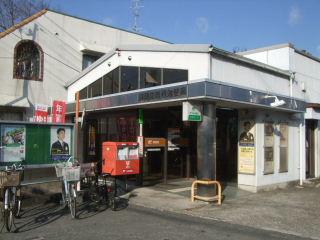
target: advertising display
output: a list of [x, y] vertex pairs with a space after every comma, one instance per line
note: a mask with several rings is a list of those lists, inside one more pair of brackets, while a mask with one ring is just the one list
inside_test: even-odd
[[238, 172], [244, 174], [255, 174], [255, 122], [252, 120], [242, 120], [244, 121], [240, 121], [240, 125], [239, 146], [239, 155]]
[[14, 162], [21, 161], [25, 160], [25, 143], [26, 145], [25, 138], [26, 128], [22, 125], [2, 125], [1, 128], [1, 142], [0, 161], [3, 162]]
[[71, 131], [70, 127], [52, 126], [51, 129], [51, 134], [50, 142], [51, 148], [50, 152], [51, 154], [52, 160], [67, 160], [69, 157], [71, 153], [70, 152], [70, 148], [69, 144], [71, 143]]
[[274, 126], [273, 122], [265, 122], [264, 125], [264, 174], [270, 174], [274, 173]]

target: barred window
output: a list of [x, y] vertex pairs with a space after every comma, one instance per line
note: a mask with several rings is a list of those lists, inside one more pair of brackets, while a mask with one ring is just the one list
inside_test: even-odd
[[18, 43], [15, 48], [14, 54], [14, 78], [28, 80], [33, 80], [42, 81], [43, 65], [42, 67], [43, 61], [43, 53], [41, 48], [38, 44], [33, 41], [29, 40], [23, 40]]

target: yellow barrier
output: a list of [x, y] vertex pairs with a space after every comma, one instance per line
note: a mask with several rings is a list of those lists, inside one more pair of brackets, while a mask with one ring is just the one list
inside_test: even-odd
[[[218, 181], [210, 180], [196, 180], [192, 183], [191, 190], [191, 200], [193, 203], [195, 199], [197, 199], [205, 201], [209, 201], [209, 202], [213, 201], [217, 201], [217, 204], [220, 205], [221, 205], [221, 196], [222, 198], [221, 191], [221, 186], [219, 182]], [[197, 185], [199, 184], [208, 185], [217, 185], [217, 195], [212, 197], [206, 197], [195, 195], [195, 189], [197, 189]]]

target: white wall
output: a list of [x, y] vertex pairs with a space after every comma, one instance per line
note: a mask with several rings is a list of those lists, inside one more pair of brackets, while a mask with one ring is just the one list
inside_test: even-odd
[[[260, 135], [261, 142], [257, 145], [257, 150], [261, 153], [257, 159], [258, 166], [259, 164], [259, 169], [257, 169], [257, 182], [258, 187], [262, 186], [275, 184], [288, 182], [290, 181], [299, 180], [300, 174], [299, 175], [300, 163], [300, 151], [299, 144], [300, 146], [299, 125], [300, 121], [292, 117], [293, 115], [282, 113], [284, 114], [264, 111], [259, 111], [257, 115], [257, 120], [260, 124], [257, 125], [258, 131]], [[288, 146], [289, 144], [288, 155], [288, 172], [279, 173], [280, 163], [280, 136], [274, 133], [274, 173], [265, 175], [264, 174], [264, 122], [271, 121], [275, 123], [278, 130], [280, 122], [287, 122], [289, 125], [289, 138]], [[305, 162], [305, 159], [302, 161]]]
[[275, 67], [285, 70], [289, 70], [290, 69], [290, 65], [289, 58], [290, 50], [289, 46], [286, 47], [274, 49], [270, 49], [263, 51], [259, 52], [245, 53], [244, 56], [246, 57], [269, 65]]
[[[31, 104], [37, 103], [50, 104], [51, 99], [67, 100], [67, 90], [64, 85], [77, 75], [82, 69], [82, 49], [87, 49], [106, 52], [121, 44], [165, 44], [165, 43], [154, 39], [108, 27], [56, 13], [48, 11], [47, 13], [0, 39], [0, 82], [2, 87], [0, 89], [0, 106], [15, 102], [21, 98], [26, 97], [30, 100]], [[44, 53], [44, 66], [43, 81], [22, 80], [13, 78], [13, 64], [14, 48], [18, 42], [23, 39], [33, 40], [40, 45]]]
[[304, 83], [306, 92], [305, 91], [306, 100], [307, 102], [316, 103], [320, 103], [320, 62], [314, 60], [304, 56], [298, 53], [295, 53], [292, 58], [291, 65], [291, 67], [292, 71], [296, 72], [296, 79], [300, 84]]
[[[256, 151], [255, 153], [256, 169], [255, 175], [238, 174], [238, 183], [239, 187], [247, 190], [254, 191], [270, 186], [278, 185], [292, 181], [298, 181], [300, 177], [300, 151], [299, 144], [300, 146], [299, 126], [300, 120], [295, 115], [284, 113], [262, 110], [257, 110], [251, 118], [256, 120], [255, 131], [255, 141]], [[289, 124], [288, 161], [288, 172], [279, 173], [280, 163], [280, 150], [279, 146], [280, 142], [280, 135], [274, 134], [274, 174], [264, 174], [264, 122], [271, 122], [275, 123], [278, 130], [280, 122], [285, 122]], [[303, 179], [305, 179], [305, 149], [303, 145], [303, 157], [302, 161], [303, 165]], [[252, 110], [250, 114], [252, 115]]]
[[[245, 65], [220, 59], [213, 58], [212, 63], [212, 78], [215, 80], [220, 81], [231, 84], [238, 85], [252, 89], [256, 89], [265, 92], [275, 93], [277, 94], [289, 96], [290, 94], [290, 83], [289, 79], [283, 78], [270, 73], [267, 73], [253, 68]], [[293, 96], [297, 98], [303, 97], [303, 94], [294, 94]], [[297, 87], [295, 84], [294, 86], [295, 93]]]
[[[117, 53], [111, 57], [82, 77], [73, 84], [69, 86], [68, 91], [68, 101], [74, 101], [75, 93], [98, 79], [107, 73], [111, 71], [120, 65], [125, 66], [139, 66], [144, 67], [167, 68], [183, 69], [188, 70], [189, 78], [190, 81], [201, 79], [208, 78], [209, 60], [209, 54], [205, 53], [176, 52], [152, 52], [130, 51], [122, 51], [119, 57]], [[132, 58], [129, 61], [129, 55]]]

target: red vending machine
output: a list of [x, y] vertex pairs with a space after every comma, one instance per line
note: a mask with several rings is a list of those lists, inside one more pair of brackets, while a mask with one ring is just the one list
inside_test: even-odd
[[140, 174], [140, 164], [138, 152], [138, 148], [139, 146], [137, 142], [103, 142], [102, 147], [102, 173], [106, 173], [111, 174], [111, 176], [129, 175], [136, 174]]

